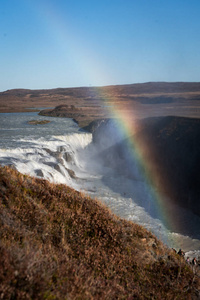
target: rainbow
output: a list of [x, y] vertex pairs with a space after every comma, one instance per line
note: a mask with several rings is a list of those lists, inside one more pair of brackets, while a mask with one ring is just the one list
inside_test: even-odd
[[[93, 83], [102, 81], [102, 85], [112, 81], [107, 75], [106, 68], [102, 66], [101, 62], [94, 52], [90, 49], [88, 47], [84, 48], [81, 38], [78, 38], [75, 27], [74, 30], [55, 5], [53, 6], [52, 1], [44, 2], [46, 1], [30, 1], [31, 9], [35, 10], [36, 14], [40, 13], [41, 22], [51, 36], [55, 43], [63, 52], [66, 60], [70, 60], [73, 62], [74, 68], [81, 78], [85, 78], [85, 82]], [[145, 182], [148, 187], [149, 193], [151, 193], [153, 201], [152, 205], [156, 206], [162, 223], [173, 232], [177, 225], [175, 219], [171, 216], [167, 201], [159, 188], [155, 186], [156, 178], [160, 175], [150, 168], [150, 159], [147, 154], [144, 144], [140, 143], [134, 135], [135, 129], [135, 123], [134, 116], [129, 111], [125, 111], [119, 102], [109, 101], [109, 99], [105, 99], [105, 94], [108, 94], [108, 90], [104, 93], [102, 88], [96, 88], [96, 94], [105, 101], [109, 102], [109, 112], [111, 117], [116, 119], [118, 130], [123, 133], [124, 137], [129, 141], [129, 145], [130, 151], [141, 167], [144, 171]], [[88, 41], [83, 41], [86, 46]]]
[[[132, 153], [132, 158], [137, 161], [142, 171], [142, 175], [145, 182], [147, 191], [151, 195], [150, 199], [149, 207], [152, 206], [156, 211], [156, 215], [158, 215], [162, 223], [165, 227], [167, 231], [173, 232], [177, 232], [176, 229], [181, 227], [179, 223], [178, 225], [177, 219], [173, 214], [167, 198], [162, 191], [162, 186], [157, 184], [160, 175], [158, 172], [156, 167], [151, 164], [151, 156], [147, 146], [145, 142], [141, 141], [137, 136], [137, 116], [132, 115], [134, 114], [133, 110], [125, 109], [124, 103], [119, 101], [119, 98], [115, 100], [113, 96], [108, 94], [108, 89], [103, 87], [96, 87], [96, 97], [101, 99], [107, 104], [106, 106], [109, 111], [110, 118], [115, 119], [115, 124], [117, 125], [117, 129], [127, 142], [128, 140], [129, 153]], [[168, 235], [168, 240], [164, 239], [166, 244], [171, 245], [176, 248], [180, 248], [181, 242], [179, 237], [175, 234], [176, 235]]]
[[[133, 159], [137, 161], [143, 171], [143, 177], [145, 180], [147, 187], [148, 185], [148, 190], [155, 202], [151, 204], [156, 207], [161, 220], [169, 230], [173, 231], [175, 225], [175, 221], [170, 218], [170, 215], [167, 214], [167, 204], [164, 199], [161, 189], [160, 190], [155, 186], [156, 178], [160, 175], [156, 173], [155, 167], [153, 170], [150, 166], [148, 151], [146, 144], [138, 140], [136, 133], [137, 131], [136, 126], [137, 120], [133, 114], [133, 110], [125, 109], [123, 102], [115, 101], [111, 101], [104, 98], [104, 102], [109, 101], [108, 107], [110, 114], [110, 116], [116, 120], [118, 130], [121, 134], [128, 142], [129, 151], [132, 155]], [[100, 88], [96, 91], [100, 94]]]

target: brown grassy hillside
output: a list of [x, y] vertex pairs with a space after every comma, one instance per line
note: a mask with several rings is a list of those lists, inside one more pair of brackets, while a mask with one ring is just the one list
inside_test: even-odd
[[0, 299], [7, 299], [198, 299], [199, 282], [185, 261], [168, 249], [150, 233], [140, 226], [121, 219], [111, 214], [109, 210], [96, 201], [64, 185], [55, 185], [46, 181], [23, 175], [8, 167], [0, 168]]

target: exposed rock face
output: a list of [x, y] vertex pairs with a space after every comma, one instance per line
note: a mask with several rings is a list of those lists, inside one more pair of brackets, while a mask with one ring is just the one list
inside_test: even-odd
[[81, 112], [80, 109], [75, 108], [75, 106], [71, 105], [72, 106], [64, 105], [59, 105], [53, 109], [49, 109], [43, 110], [39, 113], [39, 115], [55, 117], [60, 117], [75, 118], [79, 116]]
[[[146, 158], [146, 164], [145, 166], [152, 177], [152, 183], [171, 199], [175, 203], [190, 210], [199, 215], [200, 215], [200, 203], [199, 199], [200, 191], [200, 173], [199, 169], [200, 163], [200, 119], [196, 119], [170, 116], [171, 117], [165, 117], [151, 118], [138, 121], [138, 132], [134, 138], [138, 147], [141, 152], [142, 156]], [[112, 142], [114, 136], [113, 132], [110, 128], [110, 120], [105, 120], [100, 122], [93, 131], [93, 141], [101, 148], [103, 139], [110, 147], [104, 150], [102, 155], [106, 163], [111, 165], [128, 177], [135, 176], [131, 171], [133, 169], [129, 164], [127, 158], [128, 157], [126, 148], [128, 140], [116, 140], [114, 145]], [[95, 124], [91, 125], [93, 129]], [[113, 164], [117, 161], [116, 166]]]
[[89, 125], [84, 127], [83, 129], [89, 132], [93, 133], [93, 138], [95, 138], [98, 134], [98, 127], [102, 133], [104, 131], [103, 128], [104, 127], [106, 126], [110, 119], [102, 118], [104, 119], [98, 119], [93, 121], [89, 123]]
[[200, 173], [199, 169], [200, 163], [200, 119], [185, 118], [179, 117], [165, 117], [163, 118], [153, 118], [148, 120], [143, 124], [141, 124], [141, 131], [138, 135], [138, 139], [141, 144], [145, 144], [147, 149], [148, 149], [147, 154], [151, 160], [150, 169], [157, 172], [156, 184], [161, 185], [162, 189], [172, 200], [180, 205], [190, 209], [196, 214], [200, 215], [200, 203], [199, 199], [200, 191]]
[[58, 117], [71, 118], [83, 129], [85, 128], [86, 130], [91, 131], [91, 127], [94, 125], [93, 122], [96, 124], [95, 122], [100, 120], [104, 118], [108, 115], [108, 113], [105, 108], [103, 108], [95, 102], [91, 105], [84, 105], [84, 103], [81, 103], [81, 106], [77, 107], [73, 105], [61, 105], [57, 106], [53, 109], [47, 109], [40, 111], [40, 115], [55, 117]]

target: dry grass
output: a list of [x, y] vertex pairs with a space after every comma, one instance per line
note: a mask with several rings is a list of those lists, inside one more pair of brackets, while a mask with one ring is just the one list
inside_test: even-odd
[[46, 181], [23, 175], [8, 167], [0, 168], [0, 299], [197, 299], [199, 283], [190, 268], [180, 258], [167, 248], [149, 232], [140, 226], [121, 219], [111, 214], [106, 207], [84, 195], [64, 185], [55, 185]]

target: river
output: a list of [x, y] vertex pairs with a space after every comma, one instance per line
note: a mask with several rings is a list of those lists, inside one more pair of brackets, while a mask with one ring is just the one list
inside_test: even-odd
[[[66, 184], [79, 191], [83, 191], [92, 197], [97, 198], [111, 209], [111, 211], [121, 217], [132, 221], [142, 225], [151, 231], [167, 245], [177, 249], [182, 248], [191, 258], [200, 256], [200, 235], [198, 231], [200, 227], [200, 218], [185, 209], [174, 206], [170, 208], [173, 213], [179, 221], [179, 223], [184, 222], [189, 231], [182, 231], [175, 228], [173, 231], [166, 227], [163, 222], [162, 217], [154, 203], [153, 195], [143, 177], [141, 176], [136, 162], [132, 162], [131, 169], [133, 177], [127, 176], [127, 166], [123, 160], [109, 149], [115, 148], [115, 143], [119, 143], [123, 138], [116, 130], [115, 126], [112, 124], [110, 128], [110, 139], [107, 141], [102, 139], [97, 145], [93, 143], [92, 134], [80, 130], [78, 126], [72, 119], [62, 118], [53, 118], [40, 116], [35, 112], [28, 113], [0, 113], [0, 165], [9, 165], [17, 169], [21, 173], [46, 179], [52, 182]], [[39, 125], [28, 124], [32, 120], [49, 120], [50, 123]], [[109, 166], [106, 162], [109, 156]], [[193, 232], [196, 233], [194, 238]]]

